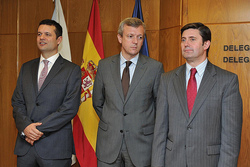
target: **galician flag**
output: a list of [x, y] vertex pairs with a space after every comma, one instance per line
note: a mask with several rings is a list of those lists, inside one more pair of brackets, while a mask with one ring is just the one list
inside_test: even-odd
[[59, 52], [62, 56], [64, 58], [70, 61], [71, 61], [71, 52], [69, 42], [68, 33], [66, 23], [64, 17], [63, 11], [60, 0], [55, 0], [55, 8], [53, 13], [52, 20], [54, 20], [59, 23], [62, 27], [63, 31], [62, 37], [63, 37], [58, 49]]
[[93, 1], [86, 38], [84, 48], [83, 55], [83, 59], [81, 67], [82, 73], [81, 103], [78, 113], [75, 117], [73, 123], [73, 132], [76, 152], [76, 156], [81, 167], [97, 167], [97, 160], [95, 152], [96, 150], [96, 143], [99, 118], [96, 113], [92, 105], [92, 97], [93, 85], [97, 70], [99, 60], [104, 58], [104, 53], [103, 48], [101, 26], [100, 19], [99, 8], [97, 0], [93, 0]]

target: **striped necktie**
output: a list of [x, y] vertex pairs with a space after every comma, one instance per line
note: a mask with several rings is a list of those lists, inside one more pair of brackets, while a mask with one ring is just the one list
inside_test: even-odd
[[46, 78], [48, 71], [48, 65], [49, 61], [47, 60], [43, 60], [44, 66], [43, 70], [41, 72], [38, 83], [38, 89], [39, 91], [43, 83]]

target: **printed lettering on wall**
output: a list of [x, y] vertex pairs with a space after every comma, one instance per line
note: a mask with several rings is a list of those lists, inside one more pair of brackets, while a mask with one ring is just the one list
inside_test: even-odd
[[[249, 52], [250, 50], [250, 45], [224, 45], [223, 47], [223, 51], [226, 52]], [[223, 62], [226, 63], [249, 63], [249, 57], [247, 56], [236, 56], [238, 57], [234, 56], [227, 56], [223, 57]]]

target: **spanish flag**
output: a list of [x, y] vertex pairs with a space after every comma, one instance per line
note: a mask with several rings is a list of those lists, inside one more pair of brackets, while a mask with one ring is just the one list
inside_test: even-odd
[[73, 123], [73, 133], [75, 146], [76, 156], [81, 167], [97, 167], [97, 160], [95, 152], [96, 150], [96, 143], [99, 118], [96, 113], [92, 105], [92, 94], [94, 81], [96, 74], [99, 60], [104, 58], [104, 53], [103, 48], [101, 26], [100, 19], [99, 8], [97, 0], [93, 0], [93, 1], [86, 38], [85, 43], [83, 54], [83, 59], [81, 67], [82, 75], [81, 100], [80, 107], [78, 113], [75, 117]]

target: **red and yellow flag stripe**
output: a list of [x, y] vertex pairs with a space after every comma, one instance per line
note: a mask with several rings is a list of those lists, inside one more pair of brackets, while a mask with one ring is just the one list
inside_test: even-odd
[[97, 69], [98, 63], [100, 59], [104, 58], [104, 53], [103, 48], [101, 26], [99, 8], [97, 0], [93, 0], [93, 2], [89, 22], [88, 29], [85, 42], [83, 56], [83, 61], [81, 66], [82, 72], [82, 81], [81, 104], [78, 113], [74, 119], [73, 124], [73, 130], [74, 140], [75, 144], [76, 156], [81, 167], [97, 167], [97, 161], [95, 153], [96, 149], [96, 142], [97, 134], [99, 119], [92, 105], [92, 97], [93, 85]]

